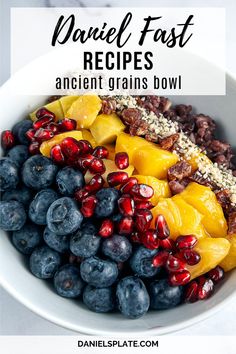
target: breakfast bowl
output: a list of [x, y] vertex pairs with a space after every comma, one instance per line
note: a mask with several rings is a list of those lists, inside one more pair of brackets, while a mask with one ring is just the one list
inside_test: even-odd
[[[96, 335], [114, 335], [118, 336], [133, 335], [159, 335], [174, 332], [204, 320], [209, 316], [223, 309], [236, 295], [236, 269], [228, 272], [220, 285], [216, 287], [214, 295], [206, 300], [193, 303], [183, 304], [172, 309], [157, 311], [151, 310], [145, 316], [131, 320], [118, 313], [110, 313], [106, 314], [90, 312], [80, 300], [66, 299], [57, 295], [53, 290], [50, 281], [41, 281], [31, 274], [24, 256], [19, 253], [13, 246], [10, 240], [10, 236], [5, 232], [1, 230], [0, 245], [0, 276], [1, 286], [20, 302], [35, 313], [56, 324], [66, 328], [80, 333]], [[195, 112], [202, 113], [213, 117], [220, 127], [220, 137], [234, 144], [235, 131], [236, 91], [236, 82], [231, 76], [227, 75], [226, 80], [226, 96], [173, 96], [169, 98], [175, 104], [191, 104]], [[2, 118], [1, 123], [1, 131], [9, 129], [16, 123], [25, 118], [36, 109], [44, 104], [46, 98], [42, 96], [18, 95], [10, 94], [10, 87], [19, 86], [20, 76], [14, 76], [2, 87], [0, 101]]]

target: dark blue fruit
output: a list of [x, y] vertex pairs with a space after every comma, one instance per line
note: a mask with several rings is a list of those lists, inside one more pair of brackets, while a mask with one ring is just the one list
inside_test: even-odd
[[64, 197], [59, 199], [52, 203], [48, 210], [47, 215], [47, 224], [50, 230], [60, 235], [66, 235], [74, 232], [78, 230], [83, 220], [83, 217], [77, 206], [76, 202], [72, 199], [68, 197]]
[[22, 204], [16, 201], [1, 201], [0, 204], [0, 228], [6, 231], [14, 231], [19, 230], [22, 228], [26, 221], [27, 217], [26, 213]]
[[127, 260], [130, 256], [132, 252], [132, 246], [128, 239], [124, 236], [116, 235], [114, 235], [104, 240], [102, 246], [102, 252], [107, 256], [113, 260], [117, 262], [123, 262]]
[[116, 295], [119, 309], [124, 316], [134, 319], [142, 316], [148, 311], [150, 303], [150, 299], [148, 293], [144, 284], [142, 280], [137, 277], [133, 276], [129, 276], [124, 278], [120, 280], [117, 286]]
[[10, 190], [16, 187], [19, 181], [18, 170], [17, 165], [10, 159], [5, 157], [0, 159], [0, 191], [5, 191]]
[[40, 229], [35, 225], [30, 223], [26, 223], [20, 230], [16, 231], [13, 232], [12, 237], [12, 241], [17, 250], [24, 254], [31, 254], [34, 248], [38, 246], [42, 240], [42, 233]]
[[139, 246], [133, 253], [132, 257], [130, 259], [130, 265], [135, 275], [137, 275], [141, 277], [148, 278], [155, 276], [156, 274], [160, 272], [160, 268], [159, 267], [155, 267], [152, 265], [152, 261], [153, 257], [159, 252], [156, 250], [151, 250], [146, 248], [142, 246]]
[[104, 288], [97, 288], [90, 285], [87, 285], [83, 293], [83, 301], [88, 308], [92, 311], [99, 313], [105, 313], [113, 310], [115, 306], [114, 290], [110, 287]]
[[167, 279], [160, 279], [162, 280], [157, 280], [151, 283], [150, 286], [149, 292], [150, 296], [150, 306], [152, 309], [159, 310], [169, 309], [174, 307], [178, 305], [182, 302], [183, 296], [183, 287], [181, 286], [170, 286]]
[[96, 287], [99, 288], [108, 287], [112, 285], [116, 280], [118, 275], [118, 269], [116, 263], [107, 260], [103, 260], [96, 257], [91, 257], [86, 259], [81, 263], [81, 265], [80, 270], [82, 279], [91, 285]]
[[56, 179], [56, 183], [59, 191], [62, 195], [69, 196], [73, 196], [74, 193], [76, 189], [81, 189], [84, 185], [84, 178], [82, 173], [72, 167], [67, 166], [60, 170], [57, 174]]
[[60, 253], [66, 253], [68, 250], [69, 252], [69, 236], [67, 235], [59, 235], [52, 232], [47, 226], [44, 231], [43, 236], [45, 243], [51, 248], [55, 250]]
[[38, 190], [49, 187], [53, 184], [57, 171], [57, 166], [48, 158], [44, 156], [40, 155], [34, 155], [27, 160], [23, 165], [22, 170], [22, 178], [25, 185], [31, 188]]
[[24, 145], [29, 145], [29, 141], [25, 134], [27, 131], [27, 130], [31, 129], [33, 124], [32, 121], [28, 120], [23, 120], [14, 125], [14, 126], [12, 130], [13, 133], [16, 137], [19, 142], [20, 143]]
[[7, 154], [6, 157], [10, 158], [18, 167], [22, 166], [22, 164], [26, 161], [29, 156], [29, 154], [28, 147], [25, 145], [17, 145], [10, 149]]
[[36, 248], [32, 253], [30, 257], [30, 264], [29, 262], [31, 272], [37, 277], [43, 279], [45, 279], [52, 278], [58, 269], [60, 265], [61, 259], [59, 254], [55, 251], [51, 249], [47, 246], [43, 246]]
[[32, 190], [25, 186], [20, 186], [22, 187], [17, 187], [17, 189], [12, 189], [9, 191], [7, 191], [3, 194], [2, 199], [2, 200], [7, 201], [17, 201], [21, 203], [26, 207], [28, 206], [33, 197], [33, 195]]
[[49, 206], [56, 200], [58, 199], [58, 195], [54, 190], [47, 188], [49, 189], [44, 189], [37, 193], [31, 203], [29, 207], [29, 218], [35, 223], [39, 225], [46, 225], [46, 217]]
[[81, 227], [81, 230], [78, 230], [76, 234], [72, 235], [70, 241], [70, 249], [73, 254], [80, 257], [87, 258], [92, 256], [96, 254], [99, 248], [101, 241], [101, 237], [97, 235], [97, 230], [95, 226], [91, 223], [88, 222]]
[[96, 193], [96, 196], [98, 200], [98, 202], [95, 209], [95, 216], [98, 218], [103, 218], [108, 217], [112, 215], [116, 209], [117, 205], [117, 201], [119, 197], [119, 192], [114, 188], [104, 188], [102, 189]]
[[84, 287], [84, 283], [81, 278], [80, 275], [79, 268], [73, 265], [68, 264], [63, 266], [56, 272], [56, 273], [54, 277], [54, 286], [57, 293], [61, 296], [69, 298], [75, 298], [80, 296]]

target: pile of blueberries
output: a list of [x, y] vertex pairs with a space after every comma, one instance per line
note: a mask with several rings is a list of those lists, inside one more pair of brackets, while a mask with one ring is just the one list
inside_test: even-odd
[[103, 313], [119, 309], [121, 313], [129, 318], [137, 318], [143, 315], [150, 309], [159, 310], [168, 309], [176, 306], [183, 301], [183, 286], [169, 286], [164, 269], [152, 266], [152, 259], [158, 252], [133, 243], [125, 236], [115, 234], [108, 238], [103, 238], [97, 234], [101, 220], [108, 217], [114, 220], [119, 220], [120, 216], [117, 210], [117, 200], [119, 196], [119, 191], [113, 188], [103, 188], [96, 193], [97, 201], [94, 217], [85, 219], [81, 213], [79, 204], [73, 199], [74, 192], [85, 185], [83, 174], [75, 168], [68, 166], [64, 167], [58, 166], [50, 159], [41, 155], [29, 156], [28, 143], [25, 133], [32, 125], [31, 121], [25, 120], [16, 124], [13, 129], [13, 133], [17, 138], [18, 144], [5, 153], [5, 157], [0, 159], [0, 186], [2, 194], [0, 205], [0, 227], [4, 230], [10, 232], [13, 245], [28, 258], [29, 268], [33, 275], [41, 279], [52, 279], [55, 291], [61, 296], [68, 298], [82, 298], [85, 305], [92, 311]]

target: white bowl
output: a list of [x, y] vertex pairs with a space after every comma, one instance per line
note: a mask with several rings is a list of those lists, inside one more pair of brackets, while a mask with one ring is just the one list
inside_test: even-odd
[[[0, 280], [3, 287], [20, 302], [39, 315], [59, 325], [81, 333], [103, 335], [136, 335], [140, 334], [157, 335], [176, 331], [202, 320], [222, 309], [236, 294], [236, 270], [228, 274], [225, 280], [210, 299], [192, 304], [183, 305], [171, 310], [157, 312], [151, 311], [142, 318], [135, 320], [129, 320], [118, 314], [98, 314], [91, 312], [79, 301], [68, 300], [55, 294], [48, 283], [34, 277], [29, 271], [24, 258], [15, 250], [5, 232], [1, 232], [0, 239]], [[236, 110], [236, 81], [227, 76], [227, 96], [207, 96], [171, 97], [173, 103], [181, 103], [192, 104], [198, 112], [207, 114], [215, 118], [222, 125], [222, 133], [232, 144], [235, 140], [235, 127], [234, 123]], [[5, 84], [1, 90], [0, 104], [1, 118], [1, 130], [12, 128], [14, 123], [26, 117], [28, 113], [44, 101], [43, 96], [9, 96], [9, 87], [19, 84], [19, 78], [16, 74]], [[24, 74], [27, 75], [27, 67]]]

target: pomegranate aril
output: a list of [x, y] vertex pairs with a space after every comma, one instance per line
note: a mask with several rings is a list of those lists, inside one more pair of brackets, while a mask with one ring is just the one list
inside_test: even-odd
[[165, 265], [167, 260], [169, 256], [169, 252], [165, 251], [161, 251], [155, 256], [154, 257], [152, 261], [153, 266], [156, 267], [164, 266]]
[[58, 143], [58, 145], [56, 145], [51, 148], [50, 155], [51, 159], [55, 162], [61, 164], [65, 161], [65, 159], [61, 149], [61, 147]]
[[135, 213], [135, 225], [138, 231], [143, 232], [147, 231], [149, 228], [151, 224], [151, 222], [153, 218], [151, 211], [148, 209], [137, 209]]
[[82, 200], [89, 196], [89, 192], [86, 190], [82, 188], [83, 189], [79, 189], [75, 191], [74, 197], [78, 202], [82, 202]]
[[103, 158], [108, 158], [109, 152], [107, 148], [103, 146], [98, 146], [94, 149], [93, 154], [95, 157], [105, 159]]
[[90, 154], [87, 154], [83, 156], [78, 158], [77, 163], [79, 168], [83, 169], [82, 170], [86, 169], [90, 166], [92, 161], [93, 161], [94, 157], [94, 156]]
[[30, 130], [26, 131], [25, 135], [28, 139], [30, 141], [35, 141], [35, 136], [36, 130], [32, 129], [28, 129]]
[[41, 141], [45, 141], [51, 139], [54, 135], [54, 133], [48, 129], [40, 128], [36, 131], [36, 132], [34, 136], [36, 140], [37, 140], [41, 142]]
[[71, 137], [64, 138], [60, 145], [63, 153], [66, 157], [69, 157], [74, 158], [79, 156], [80, 152], [80, 148], [77, 140]]
[[82, 205], [80, 210], [84, 217], [91, 217], [94, 213], [95, 208], [97, 203], [97, 200], [95, 196], [88, 196], [82, 200]]
[[224, 278], [224, 272], [223, 268], [219, 267], [221, 266], [216, 266], [216, 267], [208, 272], [207, 275], [214, 283], [215, 284], [216, 284]]
[[195, 236], [191, 235], [187, 235], [185, 236], [179, 236], [176, 240], [176, 247], [179, 249], [189, 249], [193, 248], [196, 244], [198, 240]]
[[103, 220], [103, 221], [101, 225], [98, 233], [100, 236], [105, 238], [111, 236], [113, 233], [114, 228], [114, 224], [113, 224], [112, 220], [108, 219], [107, 219]]
[[198, 285], [197, 281], [192, 281], [188, 284], [187, 285], [185, 289], [185, 293], [184, 296], [185, 302], [193, 303], [197, 301], [198, 299]]
[[88, 168], [90, 172], [95, 173], [99, 173], [103, 174], [105, 171], [105, 166], [102, 159], [101, 159], [94, 157], [91, 162]]
[[122, 235], [129, 235], [133, 232], [134, 224], [133, 218], [130, 216], [126, 216], [122, 218], [121, 219], [117, 224], [116, 227], [117, 228], [117, 232]]
[[96, 192], [103, 187], [104, 183], [105, 182], [103, 178], [100, 174], [95, 174], [97, 175], [94, 175], [85, 187], [85, 191], [86, 190], [91, 193]]
[[81, 152], [81, 154], [92, 154], [93, 150], [92, 146], [89, 141], [85, 140], [79, 140], [79, 142], [78, 142]]
[[37, 130], [44, 127], [48, 124], [53, 121], [53, 117], [49, 115], [45, 115], [41, 118], [40, 118], [33, 123], [33, 127], [36, 131]]
[[149, 199], [153, 196], [154, 192], [154, 191], [152, 187], [145, 184], [136, 184], [131, 188], [130, 192], [133, 196], [142, 199]]
[[138, 183], [138, 182], [137, 178], [133, 177], [129, 177], [122, 185], [120, 189], [121, 192], [125, 194], [125, 193], [129, 193], [129, 192], [134, 185]]
[[61, 131], [63, 132], [75, 130], [77, 125], [77, 124], [76, 120], [67, 118], [63, 119], [58, 121], [58, 126], [60, 130]]
[[122, 195], [121, 198], [118, 199], [118, 207], [121, 214], [125, 216], [133, 216], [134, 212], [134, 202], [132, 198], [128, 195], [124, 194], [126, 195]]
[[141, 234], [139, 232], [135, 231], [134, 233], [133, 231], [130, 237], [131, 241], [135, 243], [141, 243]]
[[153, 207], [152, 203], [149, 201], [139, 201], [135, 203], [135, 209], [152, 209]]
[[159, 216], [158, 214], [155, 221], [155, 225], [158, 235], [159, 238], [162, 239], [168, 238], [170, 235], [170, 231], [166, 221], [163, 215], [159, 214]]
[[159, 239], [159, 247], [160, 247], [167, 250], [171, 250], [171, 251], [175, 250], [175, 243], [172, 239], [168, 238], [164, 239]]
[[31, 155], [35, 155], [40, 153], [40, 143], [36, 141], [35, 141], [31, 143], [28, 148]]
[[53, 132], [54, 134], [55, 135], [59, 133], [59, 128], [57, 124], [52, 122], [50, 123], [49, 124], [45, 126], [45, 128]]
[[156, 230], [150, 229], [143, 234], [142, 233], [141, 240], [142, 242], [146, 248], [153, 250], [153, 249], [157, 249], [159, 246], [159, 240], [157, 235]]
[[170, 254], [166, 262], [166, 269], [170, 272], [172, 273], [179, 272], [185, 269], [185, 263], [181, 260], [171, 255]]
[[118, 152], [120, 153], [116, 153], [115, 158], [115, 163], [118, 168], [122, 170], [128, 168], [129, 164], [129, 157], [127, 153], [125, 152]]
[[184, 270], [184, 271], [178, 273], [174, 273], [169, 276], [169, 281], [172, 286], [176, 286], [185, 285], [190, 281], [191, 277], [191, 275], [189, 271], [188, 270]]
[[186, 250], [181, 251], [180, 254], [181, 258], [185, 260], [187, 264], [192, 266], [198, 264], [200, 262], [201, 258], [200, 254], [193, 250], [186, 249]]
[[107, 184], [108, 182], [109, 186], [113, 186], [111, 187], [117, 186], [125, 182], [128, 178], [128, 174], [126, 172], [122, 172], [118, 171], [120, 172], [112, 172], [108, 174], [107, 179]]
[[36, 118], [39, 119], [45, 116], [47, 116], [52, 117], [53, 121], [55, 118], [55, 114], [44, 107], [41, 108], [36, 111]]
[[2, 148], [7, 149], [9, 149], [15, 145], [15, 138], [11, 130], [6, 130], [2, 132], [1, 137], [1, 144]]
[[199, 300], [203, 300], [208, 298], [213, 294], [214, 288], [214, 284], [212, 280], [208, 278], [202, 277], [199, 278], [198, 291], [198, 298]]

